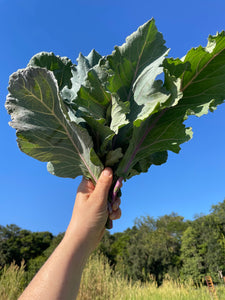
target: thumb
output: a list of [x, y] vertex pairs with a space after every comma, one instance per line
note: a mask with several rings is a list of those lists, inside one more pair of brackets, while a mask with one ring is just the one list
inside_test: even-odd
[[101, 174], [98, 180], [95, 188], [93, 193], [96, 197], [97, 198], [101, 201], [107, 200], [108, 198], [109, 189], [110, 189], [112, 183], [113, 175], [112, 169], [108, 168], [105, 168]]

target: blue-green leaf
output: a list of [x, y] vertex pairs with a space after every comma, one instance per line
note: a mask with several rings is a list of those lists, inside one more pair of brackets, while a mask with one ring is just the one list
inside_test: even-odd
[[93, 150], [93, 141], [86, 130], [70, 120], [65, 107], [59, 95], [58, 85], [53, 73], [42, 68], [29, 67], [12, 74], [10, 79], [9, 88], [9, 93], [6, 103], [6, 107], [12, 118], [11, 126], [17, 130], [18, 144], [21, 150], [27, 154], [41, 161], [48, 162], [48, 170], [53, 174], [62, 177], [68, 177], [75, 178], [76, 176], [83, 175], [92, 179], [95, 183], [99, 176], [103, 166], [93, 164], [89, 153]]

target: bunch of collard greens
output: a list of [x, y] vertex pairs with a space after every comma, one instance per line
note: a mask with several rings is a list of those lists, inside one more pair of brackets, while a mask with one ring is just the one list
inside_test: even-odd
[[[48, 162], [47, 168], [49, 172], [57, 176], [74, 178], [79, 175], [84, 175], [95, 183], [104, 167], [109, 166], [114, 170], [114, 198], [122, 180], [126, 180], [142, 172], [146, 172], [152, 164], [160, 165], [166, 162], [168, 150], [178, 153], [180, 149], [180, 144], [190, 140], [192, 136], [192, 128], [186, 128], [183, 123], [190, 114], [200, 116], [216, 109], [217, 105], [223, 103], [225, 98], [225, 31], [213, 36], [209, 36], [207, 47], [192, 48], [182, 59], [167, 58], [168, 52], [162, 34], [157, 31], [153, 18], [126, 39], [125, 43], [121, 46], [116, 46], [112, 54], [103, 57], [94, 50], [87, 56], [79, 55], [78, 64], [74, 65], [68, 58], [56, 56], [52, 53], [41, 52], [33, 57], [25, 69], [19, 70], [10, 77], [6, 107], [12, 118], [11, 126], [17, 130], [18, 144], [21, 150], [27, 154], [41, 161]], [[164, 82], [155, 78], [164, 72]]]

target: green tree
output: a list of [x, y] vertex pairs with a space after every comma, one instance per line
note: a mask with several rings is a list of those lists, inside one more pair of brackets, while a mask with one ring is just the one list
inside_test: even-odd
[[204, 266], [203, 257], [200, 253], [199, 249], [203, 250], [203, 249], [199, 244], [199, 231], [194, 228], [193, 226], [189, 226], [184, 233], [182, 237], [181, 256], [183, 263], [181, 274], [182, 279], [187, 279], [191, 278], [195, 283], [199, 282], [203, 278], [205, 271]]
[[[137, 226], [141, 235], [141, 246], [144, 250], [143, 255], [141, 255], [141, 250], [137, 256], [141, 257], [144, 264], [144, 268], [142, 268], [142, 275], [144, 272], [145, 276], [141, 279], [146, 279], [150, 273], [154, 275], [158, 284], [162, 284], [161, 283], [166, 273], [175, 278], [179, 275], [180, 261], [180, 254], [181, 240], [182, 232], [186, 229], [187, 225], [184, 221], [184, 218], [174, 213], [163, 216], [155, 220], [149, 217], [140, 219], [136, 222]], [[140, 269], [139, 272], [140, 275]]]
[[150, 275], [154, 275], [158, 283], [160, 284], [165, 274], [169, 273], [171, 277], [175, 278], [179, 275], [180, 261], [180, 252], [182, 232], [186, 229], [187, 225], [183, 220], [183, 217], [174, 214], [163, 216], [156, 220], [148, 216], [137, 219], [132, 229], [128, 229], [121, 233], [117, 233], [111, 236], [107, 232], [106, 241], [103, 240], [103, 244], [106, 242], [105, 246], [101, 246], [105, 253], [111, 260], [115, 266], [116, 269], [133, 279], [145, 281]]
[[[8, 225], [5, 227], [0, 225], [0, 267], [2, 267], [7, 264], [10, 264], [13, 260], [18, 261], [19, 259], [19, 249], [18, 249], [16, 244], [15, 243], [15, 239], [19, 236], [20, 228], [14, 224], [10, 224], [12, 225]], [[20, 260], [19, 264], [22, 261]]]
[[7, 264], [8, 265], [15, 261], [15, 263], [19, 265], [23, 259], [27, 263], [30, 259], [35, 257], [41, 254], [45, 249], [49, 247], [53, 236], [50, 232], [33, 232], [19, 228], [18, 226], [13, 224], [5, 226], [0, 226], [0, 266], [2, 267]]
[[182, 238], [181, 257], [183, 262], [182, 271], [182, 275], [184, 279], [190, 277], [191, 277], [197, 282], [203, 278], [207, 273], [213, 277], [214, 282], [218, 282], [218, 271], [225, 272], [225, 225], [225, 201], [217, 205], [212, 207], [211, 214], [206, 216], [202, 216], [193, 221], [188, 228], [184, 233]]

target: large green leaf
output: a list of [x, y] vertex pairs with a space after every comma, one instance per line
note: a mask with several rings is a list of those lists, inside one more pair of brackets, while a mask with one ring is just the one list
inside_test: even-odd
[[128, 118], [127, 120], [126, 116], [130, 111], [130, 104], [127, 100], [126, 102], [120, 101], [120, 100], [116, 94], [113, 94], [112, 97], [111, 117], [110, 127], [117, 135], [119, 130], [119, 129], [129, 123]]
[[103, 68], [99, 68], [98, 64], [102, 56], [94, 50], [92, 50], [86, 58], [80, 52], [77, 62], [78, 62], [77, 66], [72, 64], [71, 60], [67, 58], [54, 55], [54, 53], [43, 52], [39, 53], [32, 57], [27, 67], [32, 66], [45, 68], [48, 70], [53, 71], [54, 75], [57, 80], [61, 96], [65, 103], [70, 104], [77, 110], [83, 109], [88, 113], [94, 115], [95, 118], [102, 118], [105, 114], [106, 110], [105, 106], [110, 103], [110, 95], [103, 89], [102, 82], [106, 80], [107, 74], [103, 70]]
[[72, 105], [73, 109], [78, 110], [84, 111], [88, 114], [96, 119], [101, 119], [106, 117], [107, 106], [111, 103], [111, 97], [104, 87], [107, 81], [108, 75], [104, 68], [99, 66], [99, 61], [101, 60], [101, 56], [93, 49], [88, 56], [84, 56], [80, 53], [78, 60], [78, 64], [74, 70], [71, 71], [73, 75], [71, 79], [72, 84], [71, 88], [65, 87], [61, 92], [62, 97], [65, 102]]
[[46, 52], [40, 52], [32, 57], [29, 63], [28, 62], [28, 67], [38, 67], [45, 68], [48, 70], [53, 72], [56, 79], [57, 79], [59, 90], [61, 90], [66, 86], [70, 89], [72, 85], [71, 83], [72, 71], [74, 67], [74, 66], [71, 61], [71, 60], [66, 57], [62, 57], [58, 56], [51, 52], [50, 53]]
[[190, 113], [199, 116], [215, 109], [217, 105], [223, 103], [225, 98], [225, 34], [223, 32], [214, 37], [210, 36], [208, 45], [205, 49], [201, 47], [190, 50], [183, 60], [179, 60], [167, 59], [164, 63], [164, 70], [166, 77], [165, 86], [171, 93], [175, 100], [172, 105], [167, 102], [168, 108], [161, 109], [158, 113], [153, 115], [141, 122], [140, 121], [134, 126], [132, 138], [130, 141], [129, 146], [117, 169], [117, 175], [125, 178], [130, 175], [131, 171], [138, 162], [145, 162], [149, 156], [156, 152], [169, 150], [178, 153], [180, 149], [180, 144], [189, 140], [192, 136], [191, 128], [185, 128], [184, 121]]
[[134, 176], [134, 175], [138, 175], [143, 172], [147, 172], [149, 169], [151, 165], [160, 165], [166, 162], [167, 161], [168, 155], [167, 151], [161, 151], [159, 152], [155, 152], [138, 161], [133, 166], [133, 163], [130, 169], [129, 167], [129, 171], [126, 176], [126, 179], [128, 179]]
[[[135, 32], [127, 38], [125, 43], [122, 46], [116, 47], [112, 54], [108, 56], [105, 64], [111, 68], [113, 72], [109, 79], [109, 83], [108, 88], [111, 93], [116, 93], [121, 102], [129, 103], [130, 110], [126, 112], [121, 120], [128, 120], [127, 126], [118, 126], [119, 130], [119, 134], [114, 139], [116, 147], [122, 147], [124, 152], [129, 144], [134, 125], [139, 126], [141, 122], [149, 117], [152, 113], [156, 113], [160, 109], [167, 106], [167, 103], [171, 104], [171, 94], [162, 84], [161, 80], [155, 80], [158, 75], [163, 72], [162, 64], [168, 52], [165, 42], [161, 33], [159, 33], [155, 25], [154, 18], [143, 25]], [[175, 97], [172, 97], [174, 102]]]
[[195, 48], [190, 50], [185, 57], [184, 62], [188, 62], [191, 66], [191, 69], [184, 72], [181, 77], [182, 81], [182, 85], [181, 89], [183, 93], [182, 105], [189, 108], [189, 114], [194, 114], [198, 116], [208, 113], [208, 110], [214, 110], [218, 104], [223, 103], [225, 98], [225, 32], [223, 31], [215, 36], [209, 36], [208, 44], [205, 48], [201, 47]]
[[126, 101], [130, 99], [132, 90], [132, 86], [135, 81], [143, 71], [147, 67], [158, 58], [167, 52], [167, 48], [163, 39], [162, 34], [158, 32], [157, 27], [156, 29], [154, 18], [143, 25], [139, 27], [137, 31], [132, 34], [127, 38], [125, 43], [121, 46], [116, 46], [115, 49], [111, 55], [107, 56], [107, 61], [111, 69], [114, 72], [111, 77], [109, 87], [108, 85], [109, 90], [113, 92], [117, 92], [122, 100]]
[[96, 65], [101, 57], [100, 53], [99, 55], [95, 50], [92, 50], [87, 57], [83, 56], [80, 52], [78, 59], [77, 60], [78, 64], [76, 67], [75, 64], [72, 70], [71, 69], [72, 74], [71, 81], [71, 85], [64, 88], [61, 92], [63, 99], [65, 99], [70, 103], [77, 97], [77, 93], [84, 82], [87, 76], [88, 71], [95, 65]]
[[86, 130], [70, 120], [65, 107], [59, 96], [59, 91], [57, 82], [52, 72], [42, 68], [29, 67], [23, 70], [20, 70], [11, 76], [9, 86], [9, 93], [6, 103], [6, 107], [12, 118], [11, 126], [17, 130], [18, 143], [21, 150], [27, 154], [41, 161], [50, 162], [48, 166], [49, 171], [57, 176], [73, 178], [80, 175], [84, 175], [96, 182], [97, 179], [103, 167], [92, 164], [94, 160], [93, 143], [91, 138]]
[[103, 159], [103, 157], [107, 154], [108, 150], [112, 148], [112, 140], [115, 135], [115, 132], [108, 127], [105, 123], [105, 119], [99, 119], [97, 120], [87, 114], [83, 113], [82, 118], [87, 122], [88, 126], [86, 125], [87, 128], [94, 141], [94, 147], [95, 151], [99, 156], [99, 158]]
[[73, 104], [75, 105], [76, 109], [83, 110], [91, 116], [96, 119], [102, 119], [107, 117], [107, 110], [111, 102], [111, 96], [106, 89], [105, 86], [107, 82], [108, 75], [103, 68], [101, 68], [98, 64], [88, 71], [86, 79], [82, 85], [78, 93], [76, 98], [74, 99]]
[[155, 78], [163, 71], [161, 66], [164, 59], [168, 52], [165, 42], [161, 33], [159, 33], [155, 25], [154, 18], [138, 28], [138, 30], [128, 37], [123, 45], [115, 48], [112, 54], [107, 57], [107, 62], [114, 73], [110, 78], [108, 88], [111, 92], [117, 93], [122, 101], [130, 101], [131, 107], [129, 118], [130, 122], [137, 119], [137, 114], [139, 119], [143, 119], [148, 117], [156, 108], [161, 103], [165, 102], [169, 97], [169, 92], [163, 89], [161, 81], [155, 81]]
[[[134, 126], [133, 134], [126, 152], [120, 163], [116, 172], [118, 176], [124, 178], [131, 177], [131, 171], [135, 165], [142, 163], [142, 168], [146, 172], [150, 161], [149, 157], [155, 153], [161, 152], [165, 153], [165, 151], [169, 150], [178, 153], [180, 149], [180, 144], [185, 142], [189, 140], [192, 136], [192, 132], [190, 128], [185, 128], [183, 122], [185, 118], [185, 110], [182, 109], [178, 110], [176, 106], [171, 108], [162, 110], [156, 114], [154, 114], [149, 118], [141, 123], [139, 127]], [[162, 158], [162, 162], [155, 163], [160, 164], [166, 162], [167, 155], [165, 154]], [[145, 162], [145, 168], [143, 167]]]

